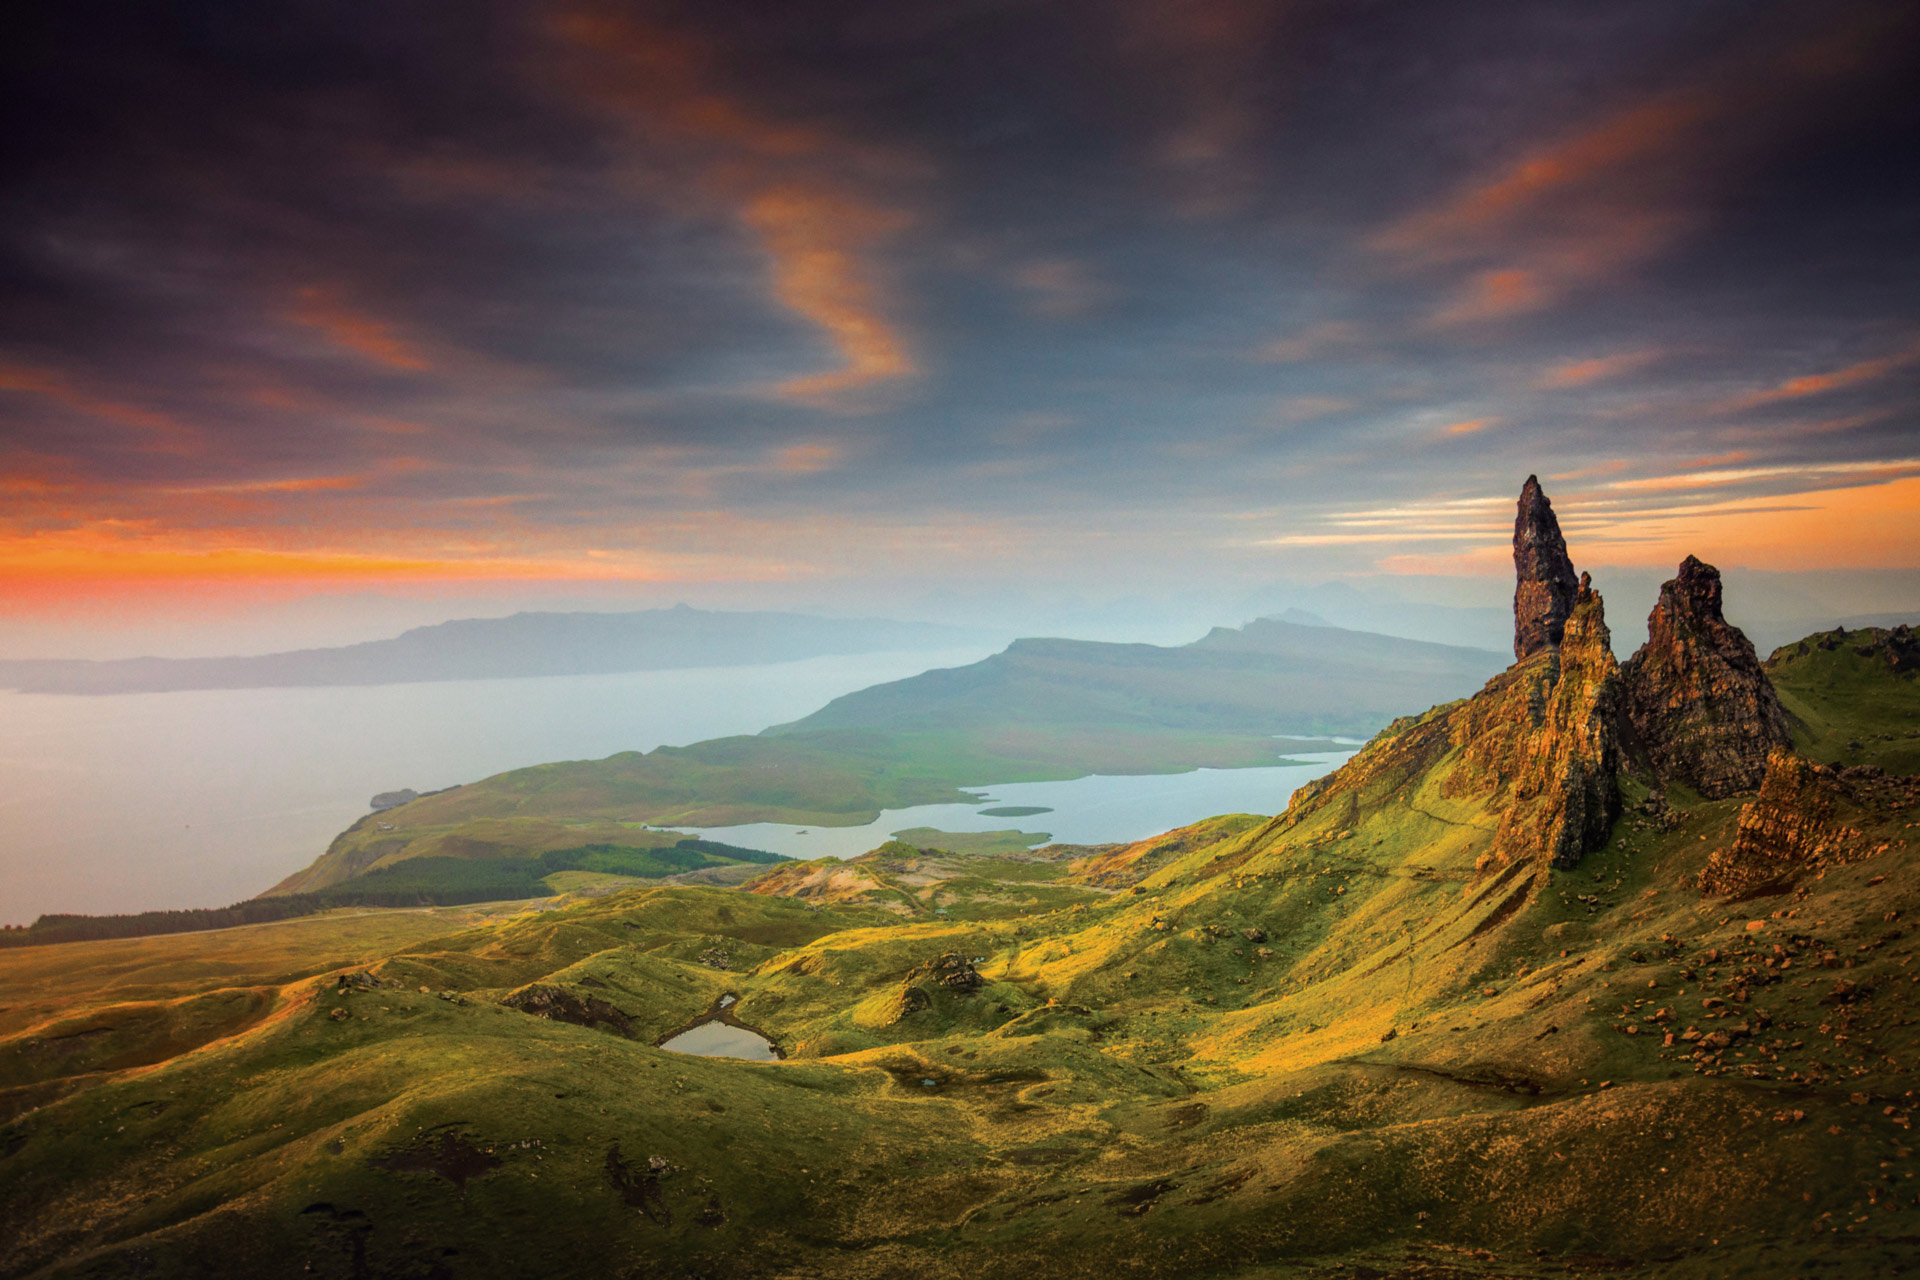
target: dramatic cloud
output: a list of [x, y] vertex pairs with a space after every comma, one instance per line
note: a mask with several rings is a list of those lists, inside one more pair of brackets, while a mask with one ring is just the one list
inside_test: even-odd
[[1530, 470], [1549, 477], [1592, 557], [1656, 565], [1689, 548], [1779, 565], [1920, 565], [1913, 445], [1920, 392], [1920, 15], [1901, 2], [1507, 0], [1390, 7], [1224, 0], [979, 0], [915, 7], [870, 0], [273, 6], [80, 0], [37, 8], [0, 56], [9, 130], [0, 174], [0, 591], [22, 601], [119, 584], [796, 581], [983, 575], [1110, 586], [1422, 567], [1498, 573], [1504, 505]]

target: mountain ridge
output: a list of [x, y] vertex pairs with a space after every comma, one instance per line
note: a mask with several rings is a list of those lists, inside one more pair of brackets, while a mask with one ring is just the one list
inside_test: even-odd
[[903, 649], [932, 649], [973, 643], [982, 633], [942, 625], [867, 618], [841, 619], [796, 613], [712, 611], [681, 605], [666, 609], [614, 612], [521, 612], [502, 618], [458, 619], [407, 630], [395, 637], [349, 645], [226, 658], [0, 659], [0, 686], [31, 693], [103, 694], [273, 687], [316, 687], [601, 674], [711, 666], [749, 665]]

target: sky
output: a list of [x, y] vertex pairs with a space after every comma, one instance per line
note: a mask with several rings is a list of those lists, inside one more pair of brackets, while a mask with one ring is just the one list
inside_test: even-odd
[[1655, 0], [1391, 3], [1224, 0], [702, 0], [698, 3], [64, 3], [10, 16], [0, 82], [0, 616], [44, 638], [70, 622], [138, 629], [247, 616], [409, 622], [530, 600], [851, 607], [1069, 592], [1087, 600], [1296, 581], [1447, 581], [1474, 604], [1510, 591], [1512, 504], [1527, 473], [1544, 479], [1582, 567], [1657, 576], [1687, 554], [1920, 608], [1920, 14], [1912, 3]]

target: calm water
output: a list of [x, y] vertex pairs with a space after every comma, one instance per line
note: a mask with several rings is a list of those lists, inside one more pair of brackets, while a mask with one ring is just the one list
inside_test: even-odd
[[21, 924], [46, 911], [101, 913], [226, 904], [258, 893], [317, 857], [335, 834], [363, 814], [375, 792], [404, 787], [426, 790], [471, 781], [511, 768], [745, 733], [803, 716], [840, 694], [935, 667], [973, 662], [991, 649], [863, 655], [755, 667], [353, 688], [210, 691], [95, 697], [0, 694], [0, 920]]
[[777, 1061], [778, 1057], [771, 1042], [754, 1032], [716, 1020], [700, 1024], [662, 1043], [661, 1048], [676, 1052], [705, 1056], [715, 1056], [760, 1061]]
[[[1291, 756], [1302, 764], [1250, 769], [1204, 769], [1178, 774], [1115, 777], [1097, 776], [1070, 781], [1010, 784], [979, 789], [981, 803], [920, 806], [883, 812], [878, 820], [863, 827], [802, 827], [765, 823], [689, 830], [715, 840], [803, 858], [850, 857], [877, 847], [896, 831], [919, 826], [959, 832], [1015, 829], [1048, 833], [1056, 841], [1079, 844], [1116, 843], [1140, 839], [1218, 814], [1239, 812], [1273, 814], [1283, 810], [1294, 789], [1340, 765], [1359, 747], [1352, 750]], [[1053, 811], [1021, 818], [993, 817], [981, 808], [1043, 806]]]

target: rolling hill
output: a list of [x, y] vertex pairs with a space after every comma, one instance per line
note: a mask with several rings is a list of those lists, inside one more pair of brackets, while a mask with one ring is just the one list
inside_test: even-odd
[[[50, 1276], [235, 1274], [913, 1278], [1445, 1278], [1897, 1276], [1920, 1263], [1911, 1127], [1920, 1053], [1907, 922], [1920, 905], [1920, 780], [1899, 772], [1920, 732], [1920, 685], [1905, 632], [1814, 636], [1762, 663], [1719, 614], [1718, 575], [1696, 562], [1668, 583], [1642, 650], [1618, 664], [1597, 591], [1536, 592], [1531, 647], [1472, 696], [1400, 719], [1273, 819], [1224, 818], [1128, 847], [1081, 851], [881, 849], [839, 880], [780, 865], [749, 888], [647, 888], [539, 912], [467, 916], [434, 937], [371, 912], [364, 946], [336, 916], [257, 927], [272, 964], [250, 962], [227, 933], [0, 953], [0, 1193], [12, 1210], [0, 1271]], [[765, 1033], [785, 1060], [749, 1062], [674, 1054], [659, 1043], [711, 1018]]]

